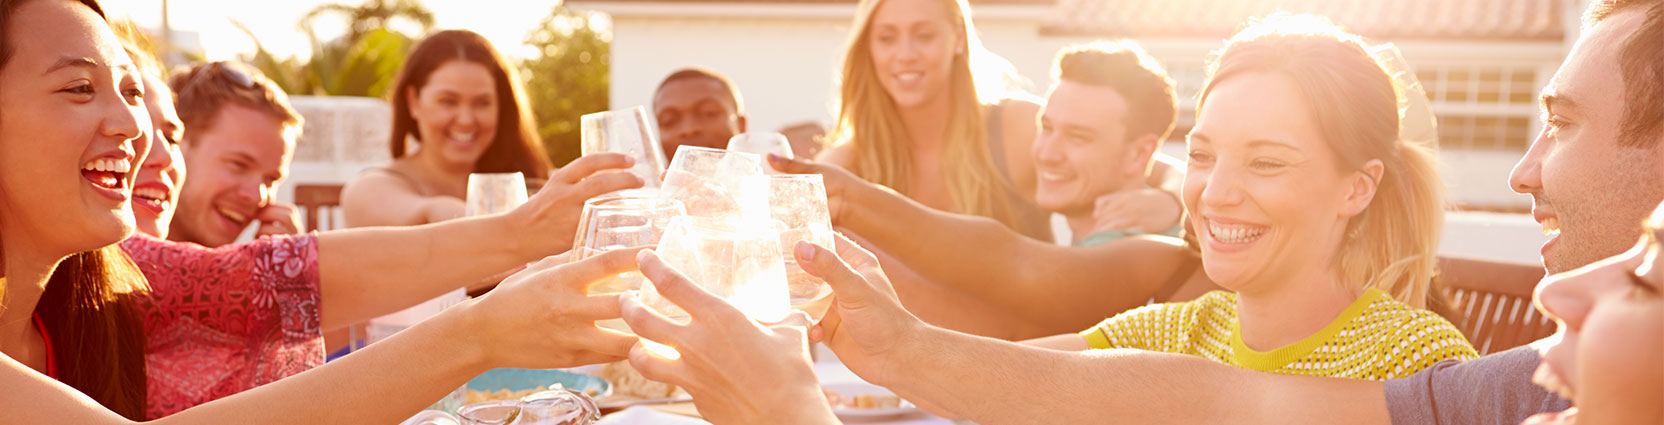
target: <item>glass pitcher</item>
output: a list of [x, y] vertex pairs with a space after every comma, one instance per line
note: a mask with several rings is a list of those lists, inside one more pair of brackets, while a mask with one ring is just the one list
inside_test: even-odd
[[590, 425], [599, 420], [599, 410], [593, 399], [584, 394], [565, 389], [556, 383], [550, 390], [536, 393], [517, 400], [489, 401], [469, 404], [459, 409], [455, 415], [440, 411], [424, 411], [406, 421], [401, 425]]

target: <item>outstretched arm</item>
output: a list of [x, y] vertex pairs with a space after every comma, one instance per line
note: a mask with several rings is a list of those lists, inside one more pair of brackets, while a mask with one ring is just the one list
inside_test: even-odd
[[586, 200], [605, 193], [642, 186], [641, 180], [630, 173], [610, 170], [629, 169], [631, 158], [618, 154], [602, 154], [583, 157], [554, 173], [544, 187], [524, 205], [504, 214], [459, 219], [411, 227], [356, 228], [318, 233], [318, 242], [323, 329], [329, 330], [388, 314], [493, 275], [518, 268], [543, 257], [567, 251], [571, 247], [578, 217]]
[[823, 174], [834, 224], [856, 233], [927, 278], [961, 289], [977, 297], [1011, 308], [1016, 313], [1044, 325], [1077, 325], [1101, 320], [1105, 311], [1120, 311], [1144, 303], [1181, 265], [1187, 254], [1179, 241], [1168, 238], [1136, 238], [1085, 248], [1064, 247], [1028, 238], [991, 219], [934, 210], [883, 187], [860, 180], [844, 169], [828, 164], [770, 156], [770, 165], [785, 172]]
[[849, 368], [868, 381], [892, 389], [902, 396], [985, 424], [1026, 424], [1041, 418], [1050, 423], [1143, 423], [1166, 424], [1223, 423], [1250, 424], [1321, 423], [1379, 424], [1389, 423], [1381, 382], [1279, 375], [1240, 369], [1192, 356], [1129, 350], [1057, 351], [953, 332], [927, 325], [903, 309], [873, 255], [840, 237], [836, 253], [821, 247], [801, 248], [797, 259], [809, 273], [824, 278], [835, 292], [835, 302], [825, 319], [810, 334], [811, 339], [826, 343]]
[[[407, 418], [480, 373], [494, 367], [551, 368], [622, 360], [637, 338], [595, 326], [594, 321], [619, 317], [617, 295], [587, 296], [587, 285], [598, 279], [634, 269], [635, 250], [617, 250], [567, 265], [561, 257], [546, 260], [510, 277], [493, 293], [453, 308], [352, 355], [311, 370], [251, 390], [188, 409], [155, 422], [166, 424], [339, 424], [394, 423]], [[6, 388], [6, 397], [0, 397], [0, 423], [29, 423], [124, 424], [131, 422], [105, 409], [86, 396], [0, 354], [0, 388]]]

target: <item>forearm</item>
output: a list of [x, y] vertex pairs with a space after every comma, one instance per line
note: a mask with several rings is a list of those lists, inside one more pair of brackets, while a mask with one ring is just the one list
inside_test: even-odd
[[991, 219], [933, 210], [897, 194], [873, 190], [857, 199], [859, 207], [847, 212], [842, 225], [925, 277], [1012, 310], [1016, 314], [1049, 326], [1088, 325], [1108, 315], [1144, 303], [1181, 264], [1184, 249], [1174, 241], [1143, 239], [1118, 241], [1088, 248], [1063, 247], [1027, 238]]
[[[486, 369], [476, 343], [459, 339], [468, 334], [458, 322], [460, 315], [452, 314], [442, 319], [430, 320], [335, 362], [245, 392], [197, 406], [153, 422], [161, 424], [331, 424], [396, 423], [412, 415]], [[70, 387], [27, 369], [8, 357], [0, 356], [0, 387], [8, 388], [6, 397], [0, 397], [0, 423], [132, 424]]]
[[892, 375], [874, 380], [906, 397], [934, 405], [983, 424], [1031, 424], [1039, 417], [1050, 423], [1139, 423], [1162, 424], [1225, 423], [1250, 424], [1323, 423], [1387, 424], [1384, 398], [1379, 382], [1291, 376], [1248, 371], [1192, 356], [1130, 350], [1106, 350], [1067, 352], [1031, 347], [928, 327], [889, 358], [897, 362], [883, 368]]
[[514, 234], [508, 215], [482, 216], [409, 227], [358, 228], [318, 233], [318, 245], [323, 329], [328, 330], [391, 313], [522, 265], [548, 254], [555, 254], [552, 247], [539, 246], [537, 238]]

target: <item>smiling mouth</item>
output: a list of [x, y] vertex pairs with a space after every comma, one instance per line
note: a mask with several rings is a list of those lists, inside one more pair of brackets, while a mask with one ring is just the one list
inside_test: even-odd
[[1567, 400], [1573, 400], [1575, 397], [1575, 390], [1559, 376], [1547, 363], [1543, 363], [1536, 370], [1532, 378], [1532, 382], [1551, 392], [1556, 394]]
[[895, 74], [895, 78], [899, 81], [905, 83], [912, 83], [922, 78], [922, 72], [907, 72]]
[[454, 143], [466, 146], [470, 146], [477, 142], [478, 132], [461, 132], [453, 131], [447, 133], [447, 136], [450, 141]]
[[224, 207], [220, 207], [215, 210], [227, 219], [238, 225], [246, 225], [248, 222], [248, 216]]
[[1236, 224], [1223, 224], [1207, 220], [1208, 235], [1214, 240], [1226, 244], [1242, 244], [1252, 242], [1262, 237], [1266, 232], [1267, 228], [1263, 226]]
[[136, 188], [133, 192], [133, 200], [143, 202], [158, 210], [166, 210], [171, 204], [168, 199], [168, 191], [152, 187]]
[[1557, 217], [1551, 217], [1544, 219], [1541, 223], [1543, 234], [1552, 238], [1558, 236], [1560, 232], [1560, 224]]
[[131, 169], [131, 161], [127, 159], [102, 158], [87, 162], [81, 169], [82, 176], [94, 185], [98, 187], [115, 191], [120, 191], [126, 188], [126, 178]]
[[1068, 175], [1050, 172], [1041, 171], [1037, 173], [1038, 177], [1043, 180], [1056, 182], [1057, 181], [1064, 181], [1069, 179]]

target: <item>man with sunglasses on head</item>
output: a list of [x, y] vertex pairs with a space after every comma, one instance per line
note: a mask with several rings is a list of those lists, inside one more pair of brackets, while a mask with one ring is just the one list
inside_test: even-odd
[[250, 224], [260, 223], [255, 235], [295, 234], [302, 231], [296, 207], [275, 201], [276, 190], [286, 176], [302, 124], [302, 116], [291, 107], [285, 94], [267, 77], [241, 63], [222, 61], [195, 65], [187, 71], [174, 75], [169, 84], [178, 96], [177, 113], [187, 129], [181, 144], [186, 166], [192, 172], [178, 196], [178, 211], [171, 224], [170, 239], [215, 247], [232, 243]]

